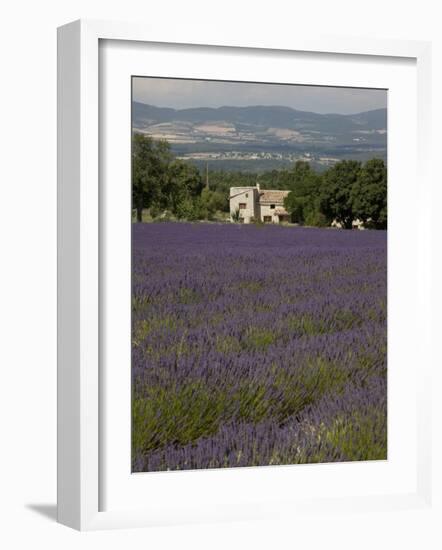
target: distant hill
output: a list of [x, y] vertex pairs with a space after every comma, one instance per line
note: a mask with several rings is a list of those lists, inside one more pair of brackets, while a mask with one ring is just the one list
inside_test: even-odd
[[326, 165], [342, 158], [354, 158], [363, 160], [377, 156], [386, 159], [387, 135], [387, 109], [379, 109], [350, 115], [313, 113], [282, 106], [257, 106], [177, 109], [158, 107], [133, 101], [132, 116], [133, 128], [157, 139], [167, 139], [172, 145], [175, 152], [197, 162], [209, 159], [220, 163], [259, 160], [261, 164], [266, 160], [272, 161], [272, 165], [306, 156], [318, 163]]
[[387, 109], [381, 109], [349, 115], [335, 114], [321, 114], [297, 110], [288, 107], [278, 106], [223, 107], [215, 108], [197, 108], [181, 109], [163, 108], [137, 102], [133, 102], [133, 121], [136, 127], [142, 127], [148, 125], [166, 122], [177, 121], [196, 123], [215, 121], [225, 121], [234, 124], [245, 124], [257, 126], [273, 126], [297, 129], [302, 129], [309, 126], [320, 131], [347, 130], [358, 130], [362, 127], [372, 130], [381, 129], [386, 129], [387, 117]]

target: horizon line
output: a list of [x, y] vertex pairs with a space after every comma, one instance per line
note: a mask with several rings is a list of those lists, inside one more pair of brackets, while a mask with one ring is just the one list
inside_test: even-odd
[[320, 113], [316, 111], [297, 109], [288, 105], [268, 104], [233, 105], [209, 106], [179, 107], [181, 108], [174, 107], [155, 105], [151, 103], [147, 103], [141, 100], [132, 98], [132, 103], [136, 103], [160, 109], [170, 109], [174, 111], [182, 111], [196, 109], [208, 109], [217, 110], [225, 108], [230, 108], [241, 109], [261, 107], [274, 108], [282, 108], [305, 113], [309, 113], [321, 116], [330, 116], [334, 115], [341, 116], [353, 116], [378, 111], [387, 111], [388, 107], [381, 107], [374, 109], [370, 109], [363, 111], [357, 111], [353, 113], [340, 113], [336, 112]]

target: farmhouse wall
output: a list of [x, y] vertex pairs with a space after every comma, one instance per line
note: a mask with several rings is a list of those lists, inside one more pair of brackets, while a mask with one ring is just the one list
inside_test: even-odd
[[233, 221], [232, 214], [238, 210], [239, 210], [240, 220], [244, 223], [250, 223], [253, 219], [259, 217], [258, 190], [256, 187], [230, 187], [230, 203], [231, 221]]

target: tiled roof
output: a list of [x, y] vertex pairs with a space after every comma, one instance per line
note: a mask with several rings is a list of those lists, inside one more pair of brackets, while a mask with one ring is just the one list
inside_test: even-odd
[[261, 204], [265, 203], [274, 204], [278, 204], [282, 205], [285, 197], [289, 194], [289, 191], [273, 190], [265, 190], [260, 192], [259, 201]]
[[285, 208], [279, 207], [280, 208], [275, 208], [275, 214], [278, 215], [288, 215], [288, 213]]

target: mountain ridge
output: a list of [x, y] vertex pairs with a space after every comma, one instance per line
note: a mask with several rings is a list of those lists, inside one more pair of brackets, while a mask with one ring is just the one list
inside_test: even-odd
[[276, 166], [302, 158], [309, 158], [325, 166], [344, 158], [363, 160], [377, 156], [386, 160], [387, 138], [387, 109], [376, 109], [352, 114], [320, 113], [299, 110], [285, 106], [257, 105], [243, 106], [197, 107], [181, 109], [161, 107], [134, 101], [132, 105], [132, 129], [158, 139], [168, 140], [175, 153], [194, 161], [215, 160], [237, 166], [241, 160], [252, 161], [259, 157], [261, 165], [265, 160], [272, 161], [271, 165]]
[[245, 109], [278, 109], [287, 111], [291, 111], [313, 115], [324, 116], [338, 116], [349, 117], [378, 112], [387, 112], [386, 108], [371, 109], [364, 111], [359, 111], [355, 113], [338, 113], [334, 112], [320, 113], [313, 111], [309, 111], [301, 109], [296, 109], [289, 106], [268, 104], [270, 105], [258, 104], [250, 105], [246, 106], [224, 105], [217, 107], [194, 107], [176, 108], [159, 106], [134, 100], [133, 104], [154, 109], [171, 111], [176, 112], [202, 110], [214, 110], [214, 111], [226, 109], [238, 110]]

